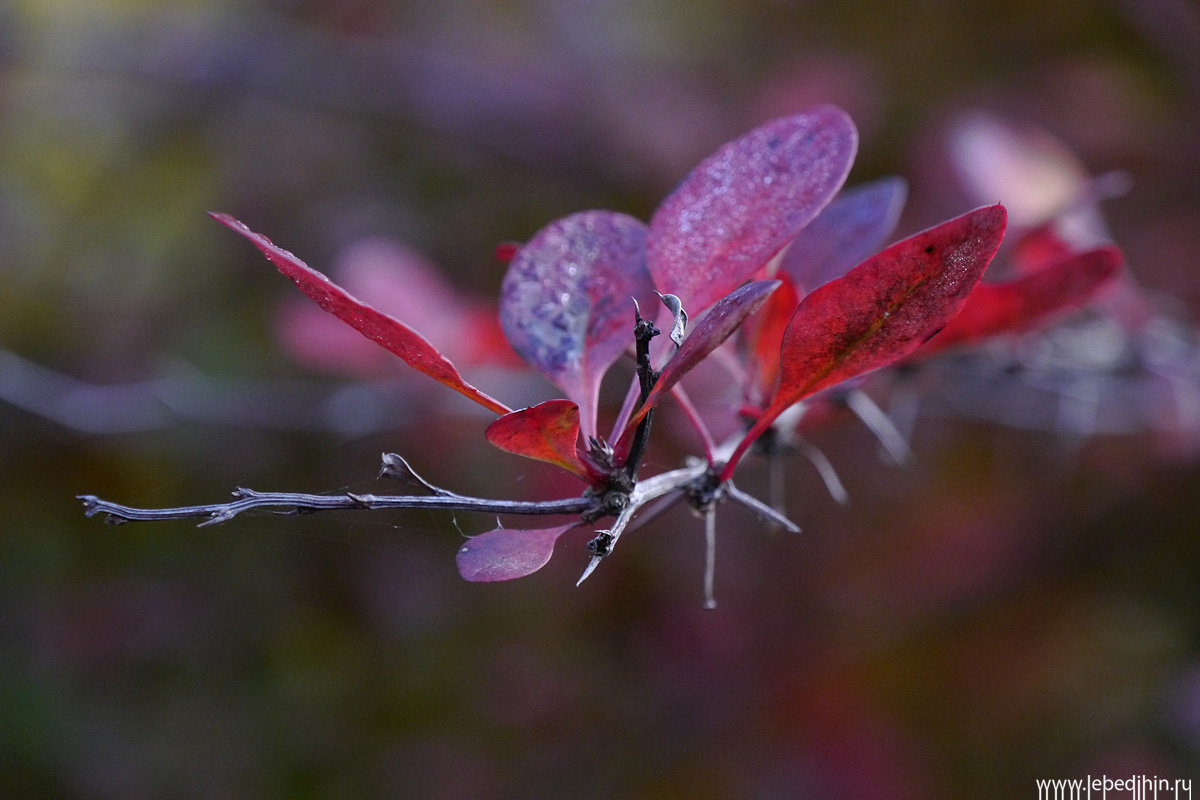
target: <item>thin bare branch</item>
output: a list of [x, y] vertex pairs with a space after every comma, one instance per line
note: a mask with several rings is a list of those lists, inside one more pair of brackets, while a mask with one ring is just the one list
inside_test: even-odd
[[432, 496], [353, 494], [325, 495], [282, 492], [259, 492], [251, 489], [239, 488], [233, 492], [234, 501], [223, 503], [167, 508], [137, 508], [109, 502], [92, 495], [82, 495], [77, 498], [83, 502], [86, 516], [105, 514], [110, 522], [118, 524], [131, 521], [148, 521], [189, 518], [204, 518], [200, 526], [223, 523], [246, 511], [269, 508], [277, 513], [296, 514], [330, 510], [370, 510], [415, 508], [472, 511], [488, 513], [523, 515], [550, 515], [584, 513], [597, 505], [597, 498], [586, 496], [546, 501], [521, 501], [488, 499], [463, 496], [447, 492]]

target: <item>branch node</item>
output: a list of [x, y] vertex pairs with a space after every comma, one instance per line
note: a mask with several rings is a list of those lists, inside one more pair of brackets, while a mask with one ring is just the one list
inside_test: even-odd
[[587, 548], [595, 558], [603, 558], [611, 553], [615, 537], [609, 530], [597, 531], [597, 535], [587, 543]]

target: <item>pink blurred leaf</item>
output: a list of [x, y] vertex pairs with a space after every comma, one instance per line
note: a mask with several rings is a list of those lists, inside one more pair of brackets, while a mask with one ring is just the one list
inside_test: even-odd
[[633, 297], [645, 305], [653, 299], [653, 290], [645, 264], [645, 225], [631, 216], [607, 211], [586, 211], [560, 219], [539, 231], [512, 259], [501, 288], [500, 318], [504, 331], [516, 351], [563, 390], [581, 408], [581, 424], [586, 435], [594, 435], [596, 396], [604, 372], [633, 341]]
[[704, 316], [661, 370], [659, 377], [638, 413], [631, 420], [627, 427], [632, 427], [687, 373], [730, 337], [746, 319], [761, 307], [770, 295], [781, 283], [777, 280], [764, 280], [745, 284], [717, 302]]
[[575, 402], [557, 398], [534, 406], [513, 411], [494, 420], [484, 432], [489, 442], [506, 451], [556, 465], [587, 480], [588, 472], [578, 456], [576, 447], [579, 437], [579, 410]]
[[736, 449], [721, 476], [728, 479], [745, 449], [791, 405], [821, 390], [903, 358], [946, 325], [963, 304], [992, 259], [1004, 234], [1006, 215], [1003, 206], [983, 207], [896, 243], [804, 297], [785, 331], [781, 354], [781, 379], [777, 394]]
[[460, 547], [456, 557], [457, 566], [461, 576], [468, 581], [487, 582], [510, 580], [526, 576], [542, 568], [551, 559], [557, 539], [566, 532], [578, 526], [578, 521], [562, 526], [544, 529], [498, 529], [472, 537]]
[[354, 298], [320, 272], [308, 266], [291, 253], [276, 246], [265, 236], [256, 233], [230, 215], [219, 213], [209, 213], [213, 218], [251, 241], [277, 269], [295, 282], [298, 287], [321, 307], [393, 353], [411, 366], [498, 414], [508, 413], [511, 409], [466, 382], [451, 362], [419, 334], [401, 322]]
[[926, 356], [955, 345], [976, 341], [1000, 334], [1020, 332], [1034, 327], [1050, 318], [1082, 307], [1118, 274], [1124, 257], [1118, 248], [1110, 246], [1074, 255], [1054, 265], [1004, 283], [981, 283], [970, 294], [959, 313], [938, 333], [918, 350], [915, 355]]
[[[399, 243], [379, 238], [368, 238], [353, 242], [339, 252], [328, 275], [337, 284], [356, 298], [376, 308], [387, 308], [391, 315], [423, 333], [448, 358], [460, 365], [473, 359], [477, 346], [473, 337], [463, 336], [462, 327], [470, 307], [426, 258]], [[313, 368], [354, 375], [393, 375], [397, 367], [396, 357], [305, 297], [289, 294], [280, 305], [277, 316], [282, 343], [293, 358]]]
[[1076, 154], [1063, 142], [1046, 130], [1034, 126], [1014, 124], [985, 112], [970, 112], [959, 117], [950, 128], [948, 140], [951, 161], [969, 195], [979, 202], [1003, 201], [1010, 214], [1010, 230], [1016, 232], [1047, 225], [1076, 252], [1100, 246], [1111, 240], [1098, 203], [1105, 198], [1124, 194], [1128, 189], [1128, 177], [1119, 172], [1092, 177]]
[[1002, 199], [1010, 213], [1011, 225], [1015, 230], [1040, 225], [1077, 207], [1081, 199], [1087, 196], [1088, 174], [1078, 157], [1062, 142], [1046, 131], [1033, 126], [1017, 126], [987, 112], [968, 112], [954, 121], [949, 132], [948, 141], [950, 158], [969, 194], [980, 202]]
[[783, 258], [781, 267], [802, 289], [809, 290], [841, 275], [880, 249], [896, 226], [907, 195], [907, 185], [903, 179], [892, 177], [844, 190], [807, 226], [795, 237]]
[[651, 220], [647, 243], [649, 268], [659, 291], [676, 294], [693, 314], [699, 312], [733, 290], [770, 259], [822, 210], [840, 188], [852, 164], [857, 146], [857, 133], [848, 115], [833, 106], [821, 106], [797, 115], [776, 119], [725, 145], [694, 169], [660, 206]]

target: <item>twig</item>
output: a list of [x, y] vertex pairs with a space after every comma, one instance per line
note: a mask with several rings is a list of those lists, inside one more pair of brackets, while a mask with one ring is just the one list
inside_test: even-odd
[[583, 513], [592, 509], [598, 502], [597, 498], [586, 496], [545, 501], [516, 501], [469, 497], [446, 492], [433, 496], [356, 494], [325, 495], [283, 492], [261, 492], [239, 487], [232, 493], [235, 499], [231, 502], [169, 508], [137, 508], [109, 502], [92, 495], [77, 496], [84, 504], [86, 517], [106, 513], [110, 522], [118, 524], [130, 521], [149, 521], [204, 517], [199, 526], [219, 524], [228, 521], [242, 512], [259, 509], [281, 509], [283, 513], [296, 514], [338, 509], [371, 510], [416, 508], [427, 509], [459, 510], [518, 515], [549, 515]]
[[731, 482], [717, 483], [711, 467], [705, 462], [697, 461], [691, 465], [655, 475], [638, 483], [630, 494], [628, 505], [618, 514], [612, 527], [598, 532], [598, 536], [588, 543], [593, 555], [577, 583], [579, 585], [590, 576], [604, 558], [609, 555], [639, 510], [648, 503], [673, 492], [683, 492], [696, 508], [706, 514], [714, 508], [715, 504], [728, 498], [745, 506], [767, 520], [792, 532], [799, 533], [801, 528], [785, 516], [761, 501], [735, 487]]
[[[649, 353], [650, 341], [660, 333], [655, 325], [641, 316], [636, 300], [634, 300], [635, 312], [635, 324], [634, 331], [638, 378], [640, 391], [637, 405], [638, 409], [644, 404], [660, 374], [652, 368]], [[630, 481], [636, 482], [639, 468], [647, 447], [654, 409], [653, 408], [642, 418], [635, 431], [625, 463], [625, 473]]]

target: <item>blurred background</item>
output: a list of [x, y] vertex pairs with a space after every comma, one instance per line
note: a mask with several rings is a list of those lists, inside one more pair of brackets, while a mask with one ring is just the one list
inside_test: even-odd
[[[912, 187], [901, 234], [971, 208], [947, 164], [946, 126], [976, 108], [1054, 133], [1093, 175], [1121, 169], [1132, 187], [1103, 210], [1136, 279], [1185, 330], [1200, 313], [1200, 11], [1184, 0], [682, 2], [285, 0], [14, 0], [0, 8], [0, 796], [16, 798], [659, 797], [720, 798], [1036, 798], [1035, 778], [1140, 775], [1200, 779], [1200, 471], [1195, 419], [1157, 426], [1130, 400], [1093, 428], [1059, 425], [1054, 396], [995, 392], [917, 420], [909, 466], [891, 466], [863, 425], [845, 423], [813, 436], [843, 476], [851, 503], [839, 507], [803, 458], [784, 463], [788, 511], [806, 530], [797, 537], [769, 530], [734, 507], [721, 511], [716, 610], [702, 608], [703, 526], [680, 508], [639, 531], [578, 590], [586, 536], [566, 537], [548, 568], [513, 584], [473, 585], [458, 578], [453, 557], [464, 536], [494, 527], [494, 520], [425, 512], [246, 517], [199, 531], [186, 521], [110, 527], [82, 516], [78, 493], [149, 507], [221, 501], [234, 486], [311, 492], [391, 490], [374, 480], [380, 451], [399, 451], [436, 484], [486, 496], [547, 497], [578, 491], [570, 481], [493, 449], [480, 435], [488, 417], [400, 364], [321, 352], [288, 322], [302, 298], [245, 242], [203, 215], [225, 210], [335, 277], [364, 247], [407, 248], [452, 307], [492, 304], [503, 270], [493, 250], [577, 209], [612, 208], [646, 218], [678, 179], [720, 144], [766, 119], [827, 101], [848, 109], [861, 130], [853, 183], [900, 173]], [[454, 356], [470, 381], [514, 405], [556, 394], [498, 357]], [[651, 467], [674, 467], [695, 445], [686, 436], [655, 441]], [[740, 486], [764, 494], [771, 478], [762, 462], [746, 464]], [[435, 344], [464, 346], [451, 328]]]

